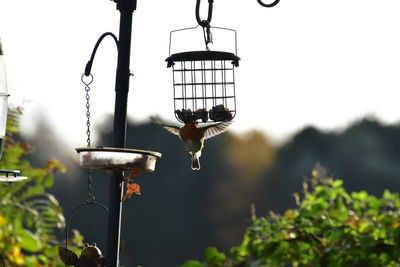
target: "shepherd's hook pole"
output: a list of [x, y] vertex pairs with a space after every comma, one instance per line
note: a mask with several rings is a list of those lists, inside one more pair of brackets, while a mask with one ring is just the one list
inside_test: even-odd
[[[137, 0], [117, 0], [117, 9], [120, 13], [120, 26], [118, 48], [118, 58], [115, 89], [116, 93], [115, 103], [114, 118], [113, 143], [113, 147], [125, 148], [126, 135], [127, 113], [127, 103], [129, 87], [130, 69], [130, 55], [132, 27], [132, 19], [133, 13], [136, 8], [136, 4]], [[119, 267], [120, 235], [122, 208], [123, 178], [122, 171], [117, 171], [111, 176], [109, 190], [109, 212], [108, 221], [107, 242], [106, 267]]]

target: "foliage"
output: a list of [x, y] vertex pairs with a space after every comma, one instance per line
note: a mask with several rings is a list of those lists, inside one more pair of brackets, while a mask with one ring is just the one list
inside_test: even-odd
[[267, 217], [254, 218], [253, 223], [247, 230], [241, 245], [232, 249], [230, 259], [215, 249], [207, 249], [204, 263], [193, 261], [185, 262], [184, 267], [257, 266], [329, 266], [333, 267], [348, 266], [400, 266], [400, 199], [398, 193], [392, 193], [386, 190], [381, 198], [370, 195], [365, 191], [348, 193], [344, 188], [342, 180], [336, 180], [328, 177], [323, 169], [317, 166], [312, 173], [312, 178], [308, 183], [304, 183], [303, 197], [295, 193], [297, 208], [287, 210], [282, 216], [272, 213]]
[[4, 152], [0, 164], [0, 169], [20, 170], [22, 175], [29, 178], [21, 182], [11, 183], [6, 182], [0, 183], [0, 266], [23, 266], [30, 267], [49, 266], [53, 267], [62, 266], [55, 256], [58, 252], [55, 246], [56, 241], [55, 230], [64, 227], [65, 222], [61, 206], [53, 195], [46, 193], [46, 189], [53, 185], [54, 178], [53, 176], [56, 171], [65, 172], [65, 167], [57, 160], [53, 159], [49, 160], [45, 167], [38, 168], [34, 167], [27, 161], [23, 159], [24, 155], [30, 154], [31, 148], [27, 143], [21, 141], [17, 141], [15, 136], [19, 131], [19, 118], [21, 111], [17, 109], [15, 110], [10, 110], [7, 122], [7, 134], [4, 147]]
[[[325, 131], [307, 126], [279, 143], [275, 143], [267, 138], [256, 141], [254, 146], [251, 139], [262, 138], [251, 133], [238, 135], [227, 133], [206, 141], [202, 156], [202, 172], [193, 172], [187, 164], [187, 155], [176, 137], [153, 124], [128, 122], [126, 146], [135, 148], [162, 152], [163, 156], [156, 164], [156, 171], [150, 174], [143, 174], [135, 180], [142, 186], [142, 195], [124, 203], [124, 221], [129, 224], [129, 229], [140, 229], [140, 231], [129, 231], [122, 236], [126, 244], [121, 255], [121, 262], [130, 267], [136, 265], [165, 267], [178, 266], [188, 259], [199, 259], [198, 253], [211, 244], [227, 254], [232, 246], [240, 244], [245, 227], [249, 225], [249, 206], [254, 203], [260, 216], [271, 210], [283, 214], [286, 209], [294, 207], [295, 202], [290, 195], [301, 188], [304, 174], [310, 174], [317, 160], [343, 181], [348, 192], [365, 190], [370, 194], [380, 197], [385, 188], [397, 193], [400, 187], [400, 124], [384, 124], [373, 119], [355, 121], [347, 127]], [[63, 139], [59, 139], [43, 116], [43, 121], [38, 125], [36, 133], [30, 136], [29, 142], [39, 148], [32, 157], [31, 162], [42, 162], [49, 158], [45, 148], [50, 147], [53, 154], [68, 166], [68, 172], [74, 177], [84, 177], [87, 172], [76, 164], [75, 158], [66, 153]], [[73, 225], [79, 226], [89, 242], [96, 242], [102, 250], [106, 247], [106, 235], [98, 229], [107, 229], [106, 220], [97, 218], [105, 215], [96, 209], [87, 209], [84, 216], [73, 217]], [[60, 179], [51, 190], [55, 194], [65, 210], [71, 210], [77, 201], [77, 195], [86, 195], [86, 188], [80, 185], [86, 181], [80, 179]], [[107, 204], [109, 177], [106, 172], [95, 172], [93, 187], [97, 201]], [[105, 123], [97, 128], [96, 145], [112, 145], [112, 115], [100, 120]], [[97, 220], [97, 227], [93, 227], [93, 220]], [[260, 118], [260, 125], [266, 123]], [[253, 166], [252, 158], [257, 161]], [[152, 240], [157, 240], [156, 247]]]

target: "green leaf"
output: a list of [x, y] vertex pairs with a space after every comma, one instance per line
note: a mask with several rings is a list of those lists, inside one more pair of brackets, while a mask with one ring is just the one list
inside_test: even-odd
[[211, 264], [211, 266], [218, 266], [222, 265], [226, 257], [224, 253], [219, 252], [215, 247], [210, 247], [206, 249], [205, 254], [205, 262], [209, 264]]
[[335, 180], [332, 185], [332, 187], [337, 188], [342, 186], [343, 185], [343, 181], [341, 180]]
[[361, 191], [357, 193], [353, 192], [352, 194], [353, 198], [363, 201], [367, 200], [368, 196], [368, 193], [364, 191]]
[[21, 201], [34, 196], [38, 196], [44, 194], [45, 190], [43, 186], [38, 184], [37, 185], [30, 187], [20, 196]]
[[39, 254], [38, 259], [41, 264], [46, 264], [48, 261], [49, 260], [45, 257], [47, 256], [41, 255], [40, 256]]
[[360, 222], [359, 227], [359, 231], [362, 232], [366, 232], [369, 228], [369, 224], [367, 222], [363, 221], [364, 222]]
[[45, 256], [50, 258], [53, 257], [57, 256], [58, 254], [58, 248], [55, 246], [51, 247], [47, 247], [44, 251], [45, 252], [43, 252]]
[[30, 252], [37, 252], [41, 250], [42, 248], [40, 241], [37, 236], [28, 230], [26, 229], [24, 229], [20, 231], [19, 230], [18, 235], [20, 239], [19, 246], [24, 250]]
[[49, 175], [45, 176], [45, 177], [43, 185], [48, 188], [52, 187], [54, 183], [54, 179], [53, 176]]
[[190, 261], [189, 261], [183, 264], [181, 267], [204, 267], [206, 266], [198, 261], [192, 260]]

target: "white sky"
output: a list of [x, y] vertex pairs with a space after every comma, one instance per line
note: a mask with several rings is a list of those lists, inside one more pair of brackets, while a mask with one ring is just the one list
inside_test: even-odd
[[[399, 103], [400, 95], [400, 0], [373, 1], [369, 0], [282, 0], [276, 7], [269, 9], [261, 7], [256, 0], [215, 0], [212, 25], [236, 29], [238, 33], [238, 56], [242, 59], [236, 73], [237, 114], [232, 129], [239, 132], [253, 128], [262, 129], [275, 140], [282, 140], [300, 128], [310, 124], [326, 129], [340, 128], [365, 115], [373, 115], [389, 123], [398, 122], [400, 117]], [[23, 130], [28, 133], [34, 131], [36, 118], [43, 115], [65, 139], [68, 145], [77, 146], [85, 145], [85, 109], [84, 91], [80, 79], [86, 63], [99, 36], [109, 30], [118, 36], [119, 16], [115, 3], [105, 0], [19, 0], [0, 0], [0, 36], [5, 53], [11, 104], [24, 104]], [[149, 115], [158, 114], [173, 121], [172, 76], [164, 61], [168, 54], [169, 34], [171, 30], [197, 25], [194, 14], [195, 0], [138, 0], [138, 7], [134, 14], [132, 44], [131, 71], [136, 75], [132, 78], [128, 105], [128, 116], [138, 120], [147, 119]], [[114, 109], [114, 87], [117, 52], [112, 39], [106, 38], [98, 50], [92, 71], [94, 78], [91, 93], [92, 111], [92, 124], [100, 124], [105, 113], [112, 113]], [[202, 18], [206, 17], [206, 0], [202, 0]]]

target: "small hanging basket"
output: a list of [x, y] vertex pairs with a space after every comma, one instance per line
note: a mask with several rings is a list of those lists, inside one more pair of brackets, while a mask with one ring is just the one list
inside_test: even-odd
[[[173, 54], [166, 59], [168, 68], [172, 67], [173, 77], [174, 105], [175, 115], [178, 121], [183, 123], [192, 122], [203, 122], [201, 123], [228, 121], [232, 120], [236, 116], [235, 80], [234, 69], [239, 66], [239, 62], [240, 58], [236, 55], [236, 31], [230, 29], [218, 28], [219, 29], [234, 31], [235, 35], [235, 53], [220, 51], [212, 51], [208, 50], [200, 51], [192, 51]], [[193, 28], [182, 29], [182, 30], [193, 29]]]
[[108, 215], [109, 211], [107, 207], [100, 203], [94, 201], [94, 196], [88, 196], [84, 202], [75, 206], [67, 218], [67, 222], [65, 230], [65, 247], [58, 247], [60, 257], [63, 263], [67, 266], [94, 266], [105, 267], [106, 259], [101, 253], [100, 249], [97, 247], [96, 243], [86, 244], [81, 253], [79, 257], [72, 251], [68, 249], [69, 237], [69, 233], [70, 225], [72, 217], [77, 211], [83, 207], [92, 206], [96, 206], [102, 208]]

